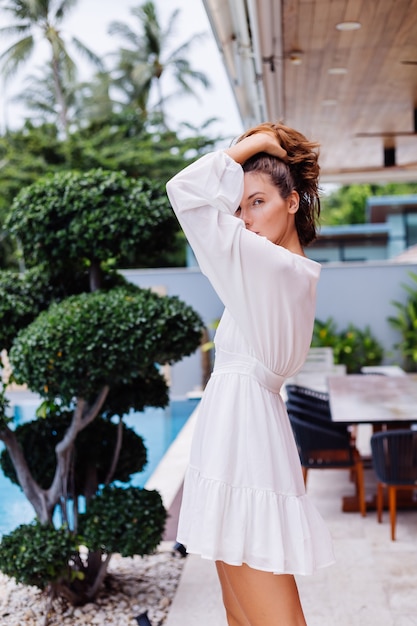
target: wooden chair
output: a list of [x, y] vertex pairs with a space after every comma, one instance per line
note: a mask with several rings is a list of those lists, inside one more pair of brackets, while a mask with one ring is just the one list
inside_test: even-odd
[[384, 496], [384, 488], [388, 488], [388, 502], [391, 526], [391, 539], [395, 541], [396, 528], [397, 490], [417, 490], [417, 431], [409, 429], [398, 429], [378, 432], [373, 434], [371, 438], [371, 448], [373, 465], [378, 482], [377, 487], [377, 514], [378, 522], [382, 523], [382, 516]]

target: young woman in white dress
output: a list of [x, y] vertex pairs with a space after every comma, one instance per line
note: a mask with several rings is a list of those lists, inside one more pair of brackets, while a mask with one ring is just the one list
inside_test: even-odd
[[299, 458], [285, 406], [280, 391], [283, 382], [301, 368], [309, 350], [314, 322], [316, 288], [321, 266], [306, 257], [303, 250], [315, 237], [320, 207], [318, 183], [319, 171], [317, 146], [297, 131], [279, 124], [266, 123], [247, 131], [232, 147], [205, 155], [176, 175], [167, 185], [168, 196], [202, 271], [209, 279], [225, 307], [215, 338], [215, 362], [213, 372], [201, 400], [185, 482], [177, 539], [189, 551], [216, 562], [229, 626], [302, 626], [306, 624], [294, 576], [310, 574], [334, 561], [330, 535], [319, 513], [306, 495]]

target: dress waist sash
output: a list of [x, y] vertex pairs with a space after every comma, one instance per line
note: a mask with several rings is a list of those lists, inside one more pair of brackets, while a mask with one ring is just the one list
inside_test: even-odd
[[279, 393], [282, 386], [286, 378], [276, 373], [275, 373], [254, 357], [247, 355], [229, 353], [218, 348], [216, 351], [214, 367], [212, 376], [228, 373], [236, 373], [246, 375], [254, 378], [263, 386], [274, 393]]

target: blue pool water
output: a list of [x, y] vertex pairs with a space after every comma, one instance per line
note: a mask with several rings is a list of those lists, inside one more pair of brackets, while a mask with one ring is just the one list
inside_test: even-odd
[[[174, 400], [166, 409], [149, 408], [139, 413], [132, 413], [124, 418], [126, 425], [134, 429], [136, 433], [142, 436], [147, 450], [148, 461], [144, 471], [132, 476], [131, 484], [143, 487], [196, 406], [198, 401], [193, 399]], [[9, 532], [21, 524], [30, 522], [34, 517], [34, 510], [18, 487], [9, 481], [0, 469], [0, 536]], [[33, 419], [37, 404], [26, 402], [23, 406], [14, 406], [15, 421], [21, 422]], [[4, 446], [0, 442], [0, 451]]]

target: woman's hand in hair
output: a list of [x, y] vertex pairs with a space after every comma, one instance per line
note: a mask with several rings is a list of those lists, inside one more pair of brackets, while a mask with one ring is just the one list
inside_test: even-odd
[[282, 148], [274, 132], [264, 131], [262, 132], [256, 132], [239, 140], [236, 144], [225, 150], [226, 154], [227, 154], [238, 163], [242, 164], [251, 157], [258, 153], [264, 152], [281, 159], [285, 161], [288, 153]]

